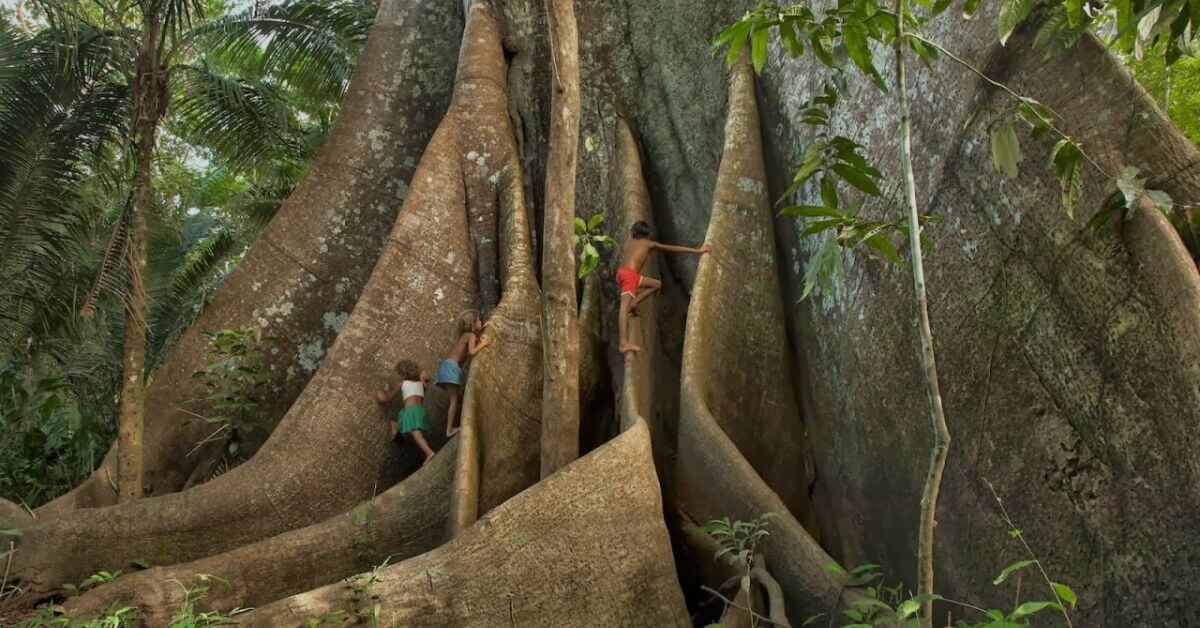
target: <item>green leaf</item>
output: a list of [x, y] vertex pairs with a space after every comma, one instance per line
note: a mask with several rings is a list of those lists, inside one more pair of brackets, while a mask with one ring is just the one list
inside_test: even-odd
[[1035, 601], [1033, 602], [1026, 602], [1022, 604], [1007, 617], [1011, 620], [1017, 620], [1032, 615], [1048, 608], [1061, 611], [1066, 611], [1063, 607], [1056, 602], [1044, 601]]
[[1004, 0], [997, 19], [997, 27], [1000, 43], [1004, 46], [1014, 30], [1028, 17], [1034, 0]]
[[833, 56], [834, 49], [832, 40], [825, 30], [814, 30], [810, 37], [810, 42], [813, 48], [813, 52], [824, 65], [831, 68], [837, 68], [838, 65]]
[[1054, 167], [1059, 178], [1062, 195], [1062, 203], [1069, 216], [1073, 218], [1076, 204], [1082, 193], [1083, 160], [1084, 156], [1079, 146], [1074, 141], [1064, 138], [1057, 143], [1051, 153], [1051, 162]]
[[1015, 539], [1021, 536], [1022, 532], [1020, 529], [1015, 528], [1008, 530], [1008, 534], [1011, 538]]
[[1145, 178], [1138, 176], [1140, 169], [1127, 165], [1117, 180], [1117, 185], [1124, 202], [1126, 220], [1131, 219], [1142, 196], [1145, 192]]
[[897, 608], [896, 611], [899, 619], [906, 619], [912, 615], [920, 609], [921, 603], [912, 599], [903, 601]]
[[583, 219], [577, 216], [574, 220], [574, 230], [576, 235], [585, 235], [587, 232], [587, 226]]
[[590, 217], [587, 223], [587, 228], [589, 232], [596, 229], [602, 225], [605, 219], [603, 214], [597, 213]]
[[794, 58], [802, 55], [804, 51], [804, 47], [797, 37], [794, 26], [791, 21], [784, 21], [779, 28], [780, 37], [785, 49], [789, 55]]
[[12, 529], [0, 529], [0, 535], [5, 536], [20, 536], [24, 533], [20, 529], [14, 528]]
[[593, 152], [597, 148], [597, 143], [595, 139], [591, 136], [587, 136], [584, 141], [584, 148], [587, 153]]
[[821, 179], [820, 188], [820, 193], [822, 201], [826, 207], [836, 210], [838, 207], [838, 198], [836, 184], [832, 177], [827, 176]]
[[[817, 285], [821, 286], [823, 291], [831, 290], [833, 285], [840, 277], [843, 271], [840, 249], [834, 238], [830, 238], [820, 250], [808, 262], [806, 267], [804, 288], [799, 300], [802, 301], [808, 297]], [[847, 575], [845, 571], [834, 563], [830, 563], [826, 568], [838, 574]]]
[[858, 169], [845, 163], [840, 163], [832, 166], [831, 169], [840, 176], [843, 180], [862, 191], [873, 196], [879, 196], [881, 192], [869, 175]]
[[1146, 194], [1155, 205], [1164, 213], [1169, 214], [1174, 204], [1171, 196], [1165, 192], [1160, 190], [1146, 190]]
[[726, 57], [726, 65], [731, 68], [736, 62], [748, 39], [752, 24], [745, 22], [738, 22], [729, 28], [730, 35], [728, 39], [729, 47]]
[[1073, 27], [1079, 25], [1085, 19], [1084, 6], [1083, 0], [1065, 0], [1065, 5], [1067, 20], [1068, 24]]
[[806, 229], [802, 232], [800, 237], [807, 237], [842, 225], [844, 221], [840, 218], [834, 219], [815, 221], [808, 224]]
[[768, 39], [770, 32], [767, 28], [762, 28], [753, 32], [752, 39], [752, 60], [754, 69], [756, 74], [761, 74], [763, 68], [765, 63], [767, 52]]
[[873, 63], [872, 53], [869, 46], [866, 32], [859, 23], [846, 22], [842, 28], [843, 41], [846, 45], [847, 51], [851, 59], [859, 69], [870, 77], [880, 90], [887, 92], [886, 85]]
[[837, 211], [825, 206], [809, 205], [794, 205], [783, 208], [780, 213], [783, 215], [814, 218], [819, 217], [832, 217], [836, 218], [841, 216]]
[[1015, 130], [1009, 122], [992, 129], [991, 138], [993, 158], [996, 169], [1011, 178], [1016, 178], [1018, 174], [1018, 162], [1020, 158], [1020, 152], [1019, 145]]
[[1005, 581], [1012, 573], [1025, 568], [1035, 563], [1035, 560], [1020, 560], [1008, 566], [994, 579], [993, 584], [998, 585]]
[[902, 266], [902, 261], [898, 254], [897, 250], [885, 234], [880, 233], [869, 237], [865, 239], [865, 244], [876, 250], [896, 266]]
[[598, 266], [600, 258], [598, 250], [590, 243], [584, 245], [581, 255], [580, 265], [578, 271], [578, 277], [582, 279], [592, 272]]
[[963, 18], [967, 19], [974, 15], [978, 8], [981, 0], [965, 0], [963, 10]]
[[1059, 598], [1069, 604], [1072, 609], [1076, 608], [1077, 600], [1076, 593], [1066, 584], [1055, 582], [1051, 582], [1050, 584]]

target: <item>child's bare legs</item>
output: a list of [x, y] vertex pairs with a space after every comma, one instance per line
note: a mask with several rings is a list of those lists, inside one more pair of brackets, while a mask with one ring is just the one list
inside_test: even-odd
[[630, 314], [637, 315], [639, 304], [654, 293], [661, 289], [662, 284], [660, 280], [650, 277], [643, 276], [640, 282], [637, 294], [630, 307]]
[[427, 442], [421, 429], [415, 429], [409, 433], [413, 440], [425, 455], [425, 459], [423, 463], [426, 463], [434, 457], [434, 452], [430, 447]]
[[619, 336], [619, 352], [623, 353], [640, 351], [640, 347], [633, 344], [629, 341], [628, 328], [628, 320], [631, 308], [636, 298], [631, 294], [627, 292], [621, 295], [621, 303], [618, 328]]
[[454, 436], [461, 429], [456, 426], [457, 413], [460, 399], [460, 386], [456, 384], [446, 384], [445, 387], [450, 397], [450, 401], [447, 416], [447, 429], [446, 434], [447, 438]]

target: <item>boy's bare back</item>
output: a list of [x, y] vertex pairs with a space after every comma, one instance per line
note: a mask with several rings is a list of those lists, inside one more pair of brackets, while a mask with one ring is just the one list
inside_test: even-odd
[[450, 353], [449, 358], [462, 365], [468, 357], [470, 340], [474, 333], [469, 331], [460, 335]]
[[650, 253], [657, 243], [647, 238], [630, 238], [626, 240], [621, 266], [631, 268], [639, 272], [646, 262]]

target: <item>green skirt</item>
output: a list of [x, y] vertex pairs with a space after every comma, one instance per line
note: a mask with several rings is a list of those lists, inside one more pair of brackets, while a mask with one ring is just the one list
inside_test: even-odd
[[415, 430], [430, 431], [430, 427], [427, 421], [427, 408], [422, 404], [415, 404], [417, 405], [406, 406], [398, 413], [397, 417], [400, 433], [406, 435]]

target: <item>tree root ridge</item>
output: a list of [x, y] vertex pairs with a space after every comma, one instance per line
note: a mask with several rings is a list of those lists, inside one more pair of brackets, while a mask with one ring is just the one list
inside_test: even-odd
[[776, 513], [762, 551], [772, 559], [773, 572], [785, 590], [792, 621], [800, 624], [803, 612], [822, 612], [836, 600], [841, 584], [824, 568], [831, 560], [800, 522], [810, 518], [802, 453], [806, 444], [786, 359], [782, 304], [775, 259], [772, 214], [768, 205], [758, 118], [751, 69], [743, 61], [732, 70], [725, 142], [707, 240], [715, 249], [701, 260], [690, 307], [684, 348], [676, 486], [681, 509], [695, 522], [724, 517], [750, 521], [769, 511]]
[[[523, 625], [584, 626], [607, 625], [649, 626], [690, 625], [674, 572], [651, 453], [649, 434], [644, 423], [638, 423], [619, 437], [501, 505], [449, 543], [423, 555], [379, 570], [365, 590], [380, 607], [380, 624], [388, 626], [476, 626]], [[332, 585], [269, 604], [241, 617], [248, 626], [305, 625], [311, 619], [337, 613], [355, 615], [354, 592], [344, 585]], [[571, 560], [553, 560], [557, 556], [570, 556]]]

